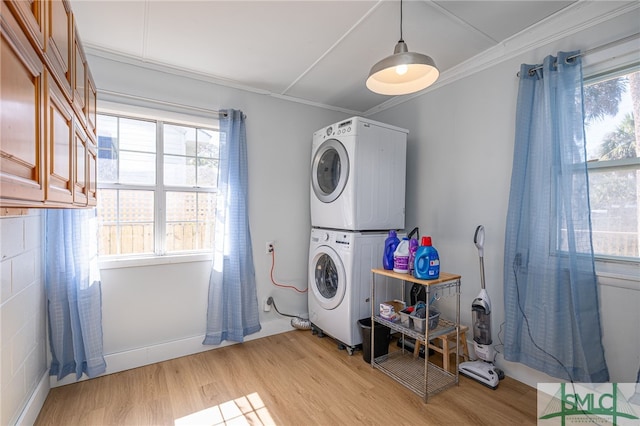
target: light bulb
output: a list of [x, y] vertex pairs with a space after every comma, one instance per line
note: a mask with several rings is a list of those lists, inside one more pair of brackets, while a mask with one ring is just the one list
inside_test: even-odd
[[404, 64], [402, 65], [400, 65], [396, 66], [395, 71], [398, 75], [402, 75], [406, 74], [408, 70], [408, 66]]

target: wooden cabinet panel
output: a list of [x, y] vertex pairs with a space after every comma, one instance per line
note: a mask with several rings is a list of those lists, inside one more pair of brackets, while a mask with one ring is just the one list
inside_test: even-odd
[[7, 198], [40, 202], [44, 200], [44, 191], [42, 161], [42, 148], [43, 136], [41, 119], [44, 108], [43, 68], [39, 58], [14, 17], [3, 1], [1, 6], [0, 89], [1, 96], [0, 107], [0, 198]]
[[86, 186], [87, 188], [87, 204], [90, 206], [97, 206], [97, 151], [96, 147], [91, 143], [87, 143], [87, 179], [88, 181]]
[[77, 29], [74, 28], [74, 40], [73, 44], [74, 48], [74, 70], [72, 82], [73, 84], [73, 105], [79, 118], [81, 119], [82, 124], [86, 126], [86, 119], [87, 113], [86, 109], [87, 101], [87, 95], [86, 70], [87, 66], [85, 56], [77, 33]]
[[45, 32], [44, 28], [45, 20], [45, 7], [44, 0], [5, 0], [10, 9], [11, 9], [27, 35], [32, 42], [43, 52], [45, 43]]
[[47, 141], [46, 148], [46, 195], [48, 201], [67, 203], [73, 203], [73, 184], [72, 180], [73, 166], [74, 121], [73, 112], [62, 92], [53, 78], [48, 73], [46, 82], [48, 96], [47, 103], [45, 139]]
[[74, 147], [75, 151], [74, 155], [75, 161], [74, 174], [74, 180], [73, 203], [79, 206], [87, 206], [87, 170], [86, 166], [88, 153], [87, 152], [87, 137], [83, 129], [77, 123], [74, 127]]
[[87, 68], [87, 108], [86, 106], [87, 114], [87, 128], [89, 133], [95, 138], [97, 137], [96, 125], [97, 121], [97, 92], [96, 88], [95, 83], [88, 67]]
[[70, 101], [72, 98], [72, 71], [71, 67], [73, 54], [72, 34], [72, 13], [69, 5], [66, 0], [51, 0], [44, 2], [47, 6], [47, 34], [45, 48], [45, 57], [48, 65], [52, 73], [57, 80], [65, 95]]

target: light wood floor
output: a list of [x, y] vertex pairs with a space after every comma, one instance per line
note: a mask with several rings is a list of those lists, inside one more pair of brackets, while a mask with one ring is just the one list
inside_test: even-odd
[[[460, 383], [430, 398], [428, 404], [423, 404], [422, 398], [364, 362], [360, 350], [352, 356], [337, 349], [336, 342], [329, 337], [319, 338], [308, 331], [294, 330], [290, 332], [189, 356], [52, 389], [48, 396], [35, 425], [133, 425], [230, 424], [321, 425], [365, 424], [370, 425], [523, 425], [536, 423], [536, 389], [508, 378], [501, 381], [497, 390], [492, 390], [462, 376]], [[439, 363], [438, 355], [433, 355], [433, 363]]]

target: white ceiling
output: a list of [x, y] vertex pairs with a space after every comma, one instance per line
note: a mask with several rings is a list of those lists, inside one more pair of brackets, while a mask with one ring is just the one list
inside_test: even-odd
[[[100, 0], [70, 0], [80, 37], [86, 49], [93, 54], [121, 55], [128, 60], [139, 60], [152, 65], [200, 75], [226, 85], [271, 93], [352, 112], [366, 112], [390, 98], [372, 93], [364, 86], [369, 70], [374, 63], [391, 54], [400, 36], [400, 3], [394, 0], [318, 1], [195, 1], [141, 0], [126, 1]], [[451, 1], [404, 0], [403, 37], [410, 50], [432, 56], [442, 73], [489, 49], [575, 2], [551, 0], [541, 1]]]

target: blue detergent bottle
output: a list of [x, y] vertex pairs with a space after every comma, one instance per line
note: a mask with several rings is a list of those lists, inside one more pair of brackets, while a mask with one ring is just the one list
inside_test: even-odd
[[384, 251], [383, 256], [383, 268], [387, 270], [392, 270], [394, 266], [394, 253], [400, 241], [395, 230], [390, 230], [388, 236], [385, 241]]
[[424, 236], [422, 239], [421, 244], [416, 252], [414, 267], [414, 277], [427, 280], [438, 279], [440, 270], [439, 256], [437, 250], [432, 245], [432, 241], [430, 236]]

